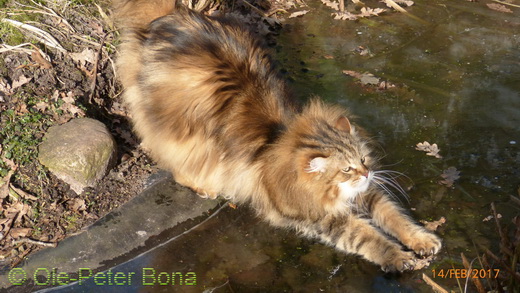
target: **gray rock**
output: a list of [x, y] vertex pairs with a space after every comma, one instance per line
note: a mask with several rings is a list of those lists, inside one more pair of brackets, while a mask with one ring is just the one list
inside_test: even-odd
[[78, 194], [82, 193], [85, 187], [94, 186], [106, 173], [108, 169], [114, 161], [116, 154], [116, 144], [112, 136], [104, 124], [96, 120], [88, 118], [74, 119], [62, 125], [50, 127], [46, 134], [43, 142], [39, 147], [39, 160], [41, 164], [45, 166], [60, 179], [69, 184], [71, 188]]

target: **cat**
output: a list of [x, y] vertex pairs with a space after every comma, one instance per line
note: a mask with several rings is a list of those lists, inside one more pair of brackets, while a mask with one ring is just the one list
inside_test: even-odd
[[263, 219], [275, 226], [292, 228], [305, 236], [316, 239], [347, 253], [357, 254], [378, 265], [385, 271], [413, 270], [421, 258], [434, 256], [441, 248], [440, 238], [413, 222], [381, 186], [385, 179], [378, 168], [373, 143], [358, 125], [354, 124], [348, 111], [338, 106], [328, 105], [315, 98], [302, 107], [292, 100], [285, 83], [276, 70], [269, 53], [259, 38], [230, 17], [211, 17], [177, 6], [171, 0], [115, 0], [114, 7], [117, 22], [123, 31], [117, 64], [118, 74], [125, 90], [124, 95], [136, 132], [154, 159], [171, 171], [177, 182], [190, 188], [203, 197], [213, 198], [223, 196], [237, 203], [249, 203]]

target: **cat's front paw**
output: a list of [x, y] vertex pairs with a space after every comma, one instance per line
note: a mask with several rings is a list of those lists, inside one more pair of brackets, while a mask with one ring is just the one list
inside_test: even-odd
[[409, 240], [409, 243], [404, 244], [411, 249], [417, 254], [421, 256], [431, 256], [436, 254], [440, 251], [441, 247], [441, 241], [439, 237], [432, 233], [426, 232], [421, 232], [420, 234], [414, 235], [414, 237]]
[[381, 269], [385, 272], [402, 272], [406, 270], [414, 270], [417, 262], [417, 259], [414, 253], [410, 251], [397, 250], [396, 252], [392, 253], [392, 255], [387, 258], [381, 265]]
[[218, 193], [204, 190], [204, 189], [199, 188], [195, 188], [194, 190], [198, 196], [199, 196], [204, 199], [215, 199], [218, 197]]

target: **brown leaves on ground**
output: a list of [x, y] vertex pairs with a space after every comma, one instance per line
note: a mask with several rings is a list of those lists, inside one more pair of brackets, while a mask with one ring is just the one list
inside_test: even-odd
[[430, 144], [429, 142], [425, 141], [421, 143], [419, 143], [417, 144], [415, 149], [418, 150], [422, 151], [427, 152], [426, 155], [431, 156], [432, 156], [439, 159], [443, 157], [438, 153], [440, 152], [440, 148], [438, 148], [437, 144]]
[[0, 92], [4, 93], [6, 95], [11, 95], [15, 93], [18, 88], [31, 81], [33, 77], [27, 77], [22, 74], [15, 80], [13, 80], [11, 84], [6, 80], [2, 78], [0, 78]]

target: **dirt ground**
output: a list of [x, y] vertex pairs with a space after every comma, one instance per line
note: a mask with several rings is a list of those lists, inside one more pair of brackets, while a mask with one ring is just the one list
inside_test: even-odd
[[[0, 2], [0, 69], [0, 267], [6, 268], [15, 266], [32, 253], [44, 247], [55, 246], [66, 237], [77, 233], [139, 193], [147, 177], [158, 169], [139, 146], [138, 139], [132, 134], [130, 122], [121, 99], [121, 88], [117, 80], [114, 65], [119, 35], [111, 19], [110, 4], [108, 0], [98, 1], [71, 0], [67, 1], [5, 1]], [[49, 126], [61, 124], [78, 117], [90, 117], [100, 120], [110, 129], [118, 144], [118, 163], [98, 185], [78, 195], [41, 165], [37, 159], [37, 148]], [[217, 10], [236, 14], [246, 23], [254, 24], [257, 31], [264, 36], [272, 34], [280, 24], [277, 14], [286, 14], [286, 9], [297, 8], [302, 1], [249, 1], [254, 5], [241, 1], [208, 1], [207, 12], [212, 14]]]

